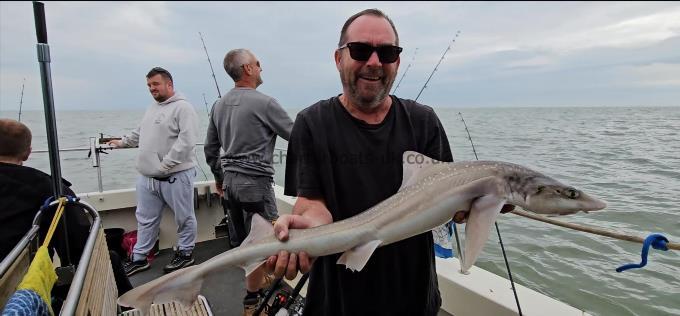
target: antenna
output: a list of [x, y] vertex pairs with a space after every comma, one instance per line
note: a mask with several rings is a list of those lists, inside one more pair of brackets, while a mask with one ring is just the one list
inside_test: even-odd
[[214, 80], [218, 94], [218, 97], [221, 98], [221, 94], [216, 78], [211, 61], [208, 54], [207, 49], [204, 42], [201, 32], [198, 32], [205, 52], [209, 63], [212, 74], [212, 76]]
[[418, 48], [416, 48], [414, 52], [414, 53], [413, 57], [411, 61], [408, 65], [402, 76], [399, 81], [392, 93], [394, 95], [399, 87], [406, 74], [410, 68], [415, 59], [416, 53], [417, 55]]
[[443, 60], [446, 54], [451, 48], [451, 47], [460, 33], [458, 30], [453, 39], [445, 51], [437, 64], [428, 78], [423, 86], [415, 99], [415, 101], [417, 101], [423, 91], [424, 90], [436, 71], [437, 71], [438, 67]]
[[20, 123], [21, 121], [22, 108], [23, 98], [24, 90], [25, 78], [23, 78], [22, 85], [20, 101], [19, 109], [18, 120]]

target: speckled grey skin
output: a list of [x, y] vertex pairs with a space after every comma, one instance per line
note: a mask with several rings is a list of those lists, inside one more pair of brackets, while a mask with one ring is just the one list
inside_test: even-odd
[[504, 162], [486, 161], [448, 163], [436, 161], [414, 152], [404, 152], [403, 184], [397, 193], [371, 208], [351, 218], [325, 225], [307, 229], [290, 229], [288, 241], [282, 242], [275, 238], [271, 224], [259, 217], [253, 219], [251, 233], [241, 246], [226, 252], [199, 265], [179, 270], [131, 290], [118, 299], [119, 305], [135, 307], [147, 312], [151, 302], [160, 303], [175, 300], [187, 306], [195, 300], [204, 279], [211, 274], [230, 266], [242, 266], [248, 274], [270, 257], [280, 251], [297, 252], [305, 251], [312, 257], [343, 253], [338, 262], [353, 270], [360, 271], [377, 247], [396, 242], [428, 231], [449, 221], [457, 211], [469, 211], [466, 227], [465, 259], [462, 264], [462, 271], [467, 272], [481, 251], [496, 218], [505, 204], [512, 204], [537, 213], [548, 214], [569, 214], [581, 211], [594, 211], [606, 207], [605, 203], [551, 178], [522, 166]]

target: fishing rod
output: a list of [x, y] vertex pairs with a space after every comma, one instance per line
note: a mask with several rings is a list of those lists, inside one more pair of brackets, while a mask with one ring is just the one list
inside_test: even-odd
[[[206, 109], [206, 111], [209, 121], [210, 119], [210, 114], [208, 108], [208, 104], [206, 98], [205, 93], [202, 93]], [[197, 163], [197, 165], [201, 171], [204, 176], [204, 177], [208, 182], [208, 178], [207, 175], [199, 163]], [[196, 152], [194, 149], [194, 154], [198, 162], [198, 157]]]
[[208, 104], [206, 98], [205, 93], [202, 93], [202, 95], [204, 100], [207, 116], [208, 114], [208, 118], [210, 116], [210, 112], [208, 108]]
[[20, 123], [21, 121], [22, 107], [24, 91], [25, 78], [23, 78], [22, 85], [20, 101], [19, 109], [18, 120]]
[[436, 71], [443, 60], [446, 54], [451, 48], [451, 47], [460, 33], [458, 30], [453, 39], [443, 54], [433, 70], [423, 86], [415, 99], [415, 101], [417, 101], [423, 91], [424, 90]]
[[413, 57], [411, 61], [408, 65], [402, 76], [394, 89], [392, 93], [394, 95], [399, 87], [406, 74], [410, 68], [415, 59], [416, 53], [417, 55], [418, 48], [416, 48], [414, 52], [414, 53]]
[[[505, 250], [498, 224], [494, 222], [499, 239], [499, 243], [501, 248], [508, 274], [514, 296], [518, 310], [520, 316], [523, 316], [515, 285], [515, 283], [513, 279], [510, 267]], [[463, 123], [470, 142], [472, 146], [473, 151], [476, 160], [479, 160], [477, 153], [468, 128], [466, 123], [463, 117], [461, 112], [458, 112], [459, 116], [460, 116]]]
[[214, 80], [218, 94], [218, 97], [221, 98], [221, 94], [216, 78], [211, 61], [204, 42], [201, 32], [198, 32], [205, 52], [209, 63], [212, 74], [212, 76]]

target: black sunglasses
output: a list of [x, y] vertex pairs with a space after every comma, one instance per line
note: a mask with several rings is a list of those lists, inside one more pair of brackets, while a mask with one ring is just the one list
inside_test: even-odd
[[384, 45], [376, 47], [365, 43], [357, 42], [351, 42], [345, 44], [338, 48], [339, 49], [348, 48], [352, 59], [359, 61], [366, 61], [369, 59], [373, 52], [377, 52], [380, 63], [394, 63], [398, 58], [400, 53], [402, 52], [403, 48], [397, 46], [389, 45]]

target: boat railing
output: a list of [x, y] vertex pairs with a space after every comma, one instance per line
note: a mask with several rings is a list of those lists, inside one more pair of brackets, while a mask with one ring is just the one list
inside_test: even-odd
[[[77, 201], [76, 204], [83, 207], [92, 218], [93, 220], [83, 253], [81, 257], [72, 282], [65, 300], [60, 314], [65, 315], [75, 315], [77, 310], [77, 315], [92, 315], [105, 313], [116, 309], [117, 290], [113, 276], [112, 268], [102, 226], [101, 217], [96, 209], [84, 201]], [[87, 287], [88, 291], [83, 296], [83, 289]], [[96, 281], [95, 276], [101, 277]], [[100, 296], [93, 299], [93, 296]], [[98, 302], [98, 304], [93, 304], [93, 302]]]
[[16, 288], [22, 280], [30, 265], [31, 261], [38, 249], [38, 233], [40, 228], [38, 224], [40, 216], [40, 210], [34, 218], [32, 226], [19, 242], [4, 259], [0, 263], [0, 306], [4, 306], [11, 295], [15, 292]]
[[[97, 174], [98, 192], [104, 192], [104, 187], [101, 166], [101, 154], [108, 150], [131, 149], [137, 147], [124, 147], [116, 148], [106, 144], [107, 138], [99, 137], [90, 137], [89, 143], [89, 147], [60, 148], [58, 152], [88, 152], [88, 156], [92, 161], [92, 166], [97, 169]], [[32, 153], [48, 153], [48, 150], [33, 150]], [[284, 152], [288, 149], [276, 147], [275, 150]], [[204, 146], [204, 143], [196, 143], [196, 146]]]
[[[76, 205], [81, 207], [92, 217], [92, 222], [82, 255], [79, 261], [67, 295], [61, 310], [60, 315], [104, 315], [115, 314], [110, 312], [116, 310], [117, 291], [100, 216], [96, 209], [84, 201], [73, 201]], [[5, 259], [0, 264], [0, 289], [1, 293], [0, 302], [4, 306], [8, 298], [12, 295], [23, 278], [38, 248], [39, 227], [41, 212], [39, 211], [34, 218], [33, 225]], [[54, 207], [60, 201], [52, 201], [48, 207]]]

